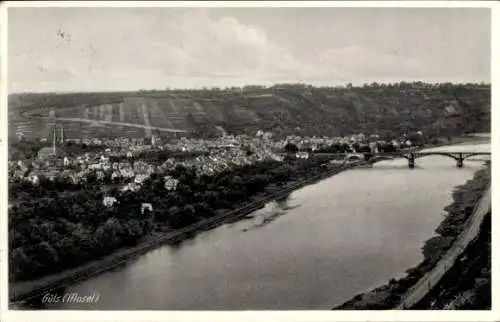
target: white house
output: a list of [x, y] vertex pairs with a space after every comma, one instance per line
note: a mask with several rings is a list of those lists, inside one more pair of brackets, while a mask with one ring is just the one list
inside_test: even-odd
[[73, 173], [68, 176], [72, 181], [73, 184], [76, 184], [80, 182], [80, 178], [77, 174]]
[[115, 171], [113, 171], [111, 177], [112, 180], [114, 180], [114, 179], [122, 177], [120, 173], [121, 172]]
[[121, 175], [122, 176], [126, 178], [131, 178], [135, 176], [135, 172], [130, 169], [126, 168], [122, 168], [120, 171]]
[[146, 209], [150, 211], [151, 212], [153, 211], [153, 207], [152, 207], [151, 203], [142, 203], [141, 206], [141, 213], [144, 214], [144, 212]]
[[156, 135], [152, 135], [151, 141], [151, 145], [155, 146], [161, 143], [161, 137], [157, 137]]
[[380, 152], [378, 150], [378, 146], [377, 142], [370, 142], [369, 145], [370, 148], [372, 153], [376, 153]]
[[100, 180], [104, 178], [105, 176], [103, 171], [96, 171], [97, 179]]
[[309, 153], [307, 152], [298, 152], [297, 154], [296, 152], [296, 157], [300, 159], [308, 159], [309, 157]]
[[18, 178], [23, 178], [24, 176], [24, 171], [20, 170], [16, 170], [14, 173], [14, 176]]
[[164, 178], [165, 184], [165, 188], [168, 190], [173, 191], [171, 190], [176, 190], [178, 184], [178, 180], [170, 176], [165, 176]]
[[31, 182], [35, 185], [39, 184], [39, 176], [35, 174], [30, 174], [28, 178]]
[[265, 132], [263, 136], [264, 140], [266, 140], [267, 141], [272, 139], [273, 134], [270, 132]]
[[134, 183], [130, 183], [126, 185], [121, 188], [121, 191], [136, 191], [140, 189], [140, 185]]
[[149, 176], [144, 174], [137, 174], [134, 179], [134, 183], [138, 184], [142, 184]]
[[88, 167], [90, 169], [97, 170], [102, 168], [101, 164], [99, 163], [91, 163], [93, 164], [89, 164]]
[[118, 202], [116, 198], [114, 197], [106, 196], [103, 198], [103, 202], [104, 206], [108, 207], [112, 207], [114, 204]]

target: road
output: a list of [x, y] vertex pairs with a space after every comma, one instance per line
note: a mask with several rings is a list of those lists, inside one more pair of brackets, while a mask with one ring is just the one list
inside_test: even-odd
[[468, 221], [467, 227], [448, 251], [432, 270], [425, 275], [417, 284], [408, 291], [407, 295], [402, 302], [396, 309], [403, 310], [401, 309], [410, 308], [419, 302], [439, 281], [452, 266], [470, 242], [475, 239], [479, 233], [481, 225], [485, 216], [491, 210], [491, 184], [484, 193], [482, 198], [476, 205], [471, 216]]
[[81, 118], [56, 117], [55, 118], [47, 116], [39, 116], [31, 115], [28, 117], [34, 117], [46, 119], [53, 119], [61, 121], [76, 122], [82, 123], [99, 124], [104, 124], [121, 126], [155, 130], [166, 132], [177, 133], [187, 133], [187, 130], [165, 128], [138, 124], [121, 122], [108, 121], [98, 120], [85, 119]]

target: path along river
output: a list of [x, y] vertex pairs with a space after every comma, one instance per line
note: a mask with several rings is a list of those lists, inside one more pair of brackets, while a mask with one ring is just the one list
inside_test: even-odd
[[[90, 309], [131, 310], [135, 309], [192, 310], [325, 309], [329, 309], [357, 294], [385, 283], [391, 278], [404, 275], [405, 270], [419, 263], [422, 257], [420, 249], [424, 241], [434, 236], [434, 230], [443, 219], [443, 208], [452, 201], [451, 194], [453, 188], [471, 178], [474, 172], [482, 166], [481, 157], [465, 161], [462, 169], [457, 168], [455, 160], [441, 156], [430, 156], [416, 160], [416, 169], [409, 170], [405, 159], [379, 162], [372, 168], [350, 170], [294, 192], [285, 201], [269, 203], [266, 207], [254, 213], [253, 218], [225, 225], [203, 233], [176, 246], [164, 246], [139, 257], [124, 266], [68, 287], [64, 293], [76, 292], [82, 296], [98, 292], [99, 300], [93, 303], [60, 303], [47, 305], [48, 309]], [[490, 143], [470, 145], [459, 145], [435, 148], [440, 151], [467, 151], [490, 152]]]

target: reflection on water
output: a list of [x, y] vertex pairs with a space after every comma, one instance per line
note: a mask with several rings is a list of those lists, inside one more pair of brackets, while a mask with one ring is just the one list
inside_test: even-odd
[[179, 249], [183, 246], [191, 244], [193, 244], [196, 234], [195, 232], [192, 232], [184, 234], [182, 239], [170, 242], [165, 243], [173, 248], [171, 249], [175, 249], [175, 250]]
[[293, 204], [293, 199], [290, 193], [274, 201], [267, 204], [264, 208], [259, 211], [253, 213], [250, 218], [251, 222], [250, 226], [242, 229], [243, 232], [249, 231], [249, 230], [263, 227], [273, 222], [279, 218], [279, 217], [287, 214], [287, 211], [300, 207], [300, 205]]
[[[452, 201], [451, 190], [471, 178], [482, 163], [466, 160], [462, 169], [457, 168], [455, 160], [440, 156], [430, 156], [416, 159], [416, 169], [408, 169], [407, 159], [377, 162], [373, 168], [353, 169], [296, 191], [283, 200], [275, 201], [254, 212], [249, 219], [224, 225], [212, 230], [203, 232], [176, 246], [167, 245], [147, 253], [121, 269], [105, 273], [69, 287], [67, 291], [87, 294], [95, 290], [100, 294], [99, 302], [90, 304], [67, 304], [52, 305], [50, 309], [98, 309], [127, 310], [140, 309], [163, 310], [237, 310], [280, 309], [329, 309], [358, 293], [385, 283], [391, 278], [400, 275], [420, 261], [423, 242], [434, 235], [434, 230], [443, 219], [443, 208]], [[457, 147], [468, 152], [489, 150], [489, 144]]]

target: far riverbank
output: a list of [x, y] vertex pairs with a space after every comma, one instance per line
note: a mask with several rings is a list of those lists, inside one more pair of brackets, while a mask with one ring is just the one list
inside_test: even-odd
[[460, 136], [454, 137], [449, 138], [451, 139], [443, 138], [438, 138], [438, 144], [433, 145], [429, 144], [426, 144], [425, 148], [431, 148], [445, 146], [449, 145], [464, 144], [479, 144], [486, 143], [491, 141], [491, 133], [478, 133], [476, 134], [468, 134]]

